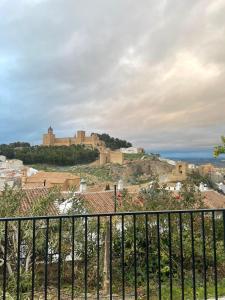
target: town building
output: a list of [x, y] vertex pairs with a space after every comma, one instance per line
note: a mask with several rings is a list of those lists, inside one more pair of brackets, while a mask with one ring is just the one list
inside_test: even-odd
[[23, 181], [23, 189], [42, 187], [50, 188], [54, 187], [58, 187], [63, 191], [68, 191], [71, 189], [75, 188], [75, 189], [79, 188], [80, 184], [80, 177], [72, 174], [68, 172], [47, 172], [41, 171], [29, 177], [24, 176]]
[[19, 187], [21, 186], [23, 175], [24, 173], [29, 174], [28, 176], [37, 170], [27, 167], [24, 166], [22, 161], [17, 159], [7, 160], [6, 156], [1, 155], [0, 158], [0, 192], [2, 192], [5, 188], [7, 186], [12, 188], [16, 186]]
[[127, 148], [121, 148], [120, 151], [125, 154], [139, 154], [143, 153], [144, 155], [144, 149], [142, 148], [134, 147], [131, 147]]
[[217, 184], [218, 188], [221, 192], [225, 194], [225, 186], [224, 182], [221, 182]]
[[199, 174], [203, 176], [209, 175], [215, 172], [215, 167], [211, 164], [203, 164], [205, 165], [200, 165], [198, 168]]

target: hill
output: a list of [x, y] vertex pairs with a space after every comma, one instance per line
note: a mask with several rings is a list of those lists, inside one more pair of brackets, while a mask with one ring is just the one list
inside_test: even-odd
[[80, 176], [87, 181], [87, 184], [94, 187], [96, 185], [102, 186], [103, 189], [108, 182], [112, 186], [116, 182], [122, 179], [129, 185], [133, 185], [145, 183], [151, 181], [153, 177], [167, 175], [171, 172], [174, 167], [170, 165], [166, 162], [161, 161], [155, 156], [146, 155], [144, 159], [130, 160], [126, 160], [123, 165], [113, 164], [107, 164], [103, 166], [98, 166], [93, 164], [79, 165], [74, 166], [70, 167], [62, 167], [43, 165], [34, 165], [33, 167], [37, 169], [42, 169], [52, 171], [68, 171], [72, 173]]

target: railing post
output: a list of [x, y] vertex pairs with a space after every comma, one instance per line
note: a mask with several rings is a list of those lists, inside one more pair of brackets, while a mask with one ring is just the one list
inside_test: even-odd
[[103, 272], [103, 293], [106, 295], [110, 294], [109, 293], [109, 267], [110, 261], [109, 263], [110, 257], [109, 253], [110, 235], [110, 226], [108, 218], [105, 225], [105, 232], [104, 249], [104, 255]]
[[117, 186], [115, 183], [114, 188], [114, 211], [116, 214], [117, 210]]

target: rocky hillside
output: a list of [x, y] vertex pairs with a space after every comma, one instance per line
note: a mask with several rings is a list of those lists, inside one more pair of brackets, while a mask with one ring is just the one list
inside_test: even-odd
[[116, 182], [122, 178], [127, 184], [132, 185], [140, 184], [148, 182], [155, 176], [161, 177], [166, 176], [170, 173], [174, 167], [166, 162], [160, 161], [157, 157], [145, 156], [145, 159], [126, 160], [123, 165], [113, 164], [107, 164], [103, 166], [99, 166], [91, 164], [87, 165], [80, 165], [69, 167], [60, 167], [46, 166], [40, 165], [32, 166], [38, 169], [43, 169], [43, 168], [47, 171], [68, 171], [84, 178], [87, 181], [88, 185], [98, 185], [105, 186], [106, 183], [112, 184]]
[[129, 161], [127, 160], [123, 165], [113, 164], [107, 164], [103, 166], [84, 165], [80, 166], [76, 166], [71, 168], [72, 172], [77, 174], [86, 179], [89, 184], [106, 183], [114, 183], [121, 179], [122, 179], [129, 184], [135, 184], [144, 183], [150, 181], [153, 176], [157, 176], [160, 177], [168, 175], [174, 167], [167, 163], [168, 162], [163, 162], [156, 158], [146, 157], [148, 158]]
[[158, 175], [158, 176], [167, 174], [171, 172], [174, 167], [167, 163], [168, 162], [163, 162], [159, 160], [155, 159], [144, 159], [146, 160], [141, 160], [129, 162], [126, 166], [125, 169], [127, 169], [127, 174], [130, 175], [134, 173], [137, 173], [151, 175]]

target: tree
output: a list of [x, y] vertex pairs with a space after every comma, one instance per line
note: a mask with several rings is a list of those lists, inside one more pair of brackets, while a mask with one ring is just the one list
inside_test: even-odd
[[214, 156], [217, 157], [222, 154], [225, 154], [225, 136], [221, 136], [222, 145], [217, 145], [219, 146], [214, 147]]
[[18, 159], [22, 160], [26, 164], [37, 164], [39, 163], [57, 165], [72, 165], [90, 163], [94, 161], [98, 158], [99, 153], [97, 149], [90, 149], [82, 145], [60, 146], [31, 146], [27, 143], [18, 142], [7, 145], [0, 145], [0, 155], [5, 155], [9, 159]]
[[[20, 249], [20, 261], [19, 266], [20, 270], [20, 284], [24, 290], [31, 288], [31, 282], [30, 278], [31, 274], [31, 269], [33, 254], [33, 229], [34, 223], [30, 220], [16, 220], [7, 222], [0, 221], [0, 258], [3, 265], [5, 250], [7, 247], [7, 264], [6, 264], [8, 276], [8, 285], [12, 294], [16, 293], [16, 278], [18, 270], [18, 246]], [[21, 209], [25, 196], [24, 192], [20, 189], [14, 188], [13, 189], [6, 186], [3, 192], [0, 196], [0, 218], [11, 217], [17, 217], [21, 216]], [[58, 190], [50, 190], [48, 195], [40, 197], [33, 202], [30, 209], [26, 213], [33, 216], [41, 215], [45, 215], [49, 208], [59, 196]], [[43, 250], [45, 241], [45, 220], [41, 220], [35, 223], [36, 252], [35, 257], [36, 260], [43, 260], [44, 254]], [[54, 226], [52, 226], [49, 231], [54, 231]]]
[[122, 140], [117, 138], [111, 137], [108, 134], [104, 133], [102, 134], [98, 134], [99, 138], [103, 141], [105, 142], [107, 148], [114, 150], [122, 148], [127, 148], [132, 146], [132, 144], [131, 143], [126, 141], [127, 140]]
[[[18, 258], [18, 245], [20, 253], [19, 267], [21, 300], [31, 290], [32, 280], [32, 264], [35, 259], [35, 292], [41, 292], [44, 279], [44, 269], [47, 263], [48, 275], [51, 280], [52, 287], [58, 283], [58, 273], [54, 271], [60, 260], [61, 276], [64, 281], [71, 282], [71, 255], [79, 262], [80, 266], [74, 263], [73, 270], [76, 275], [76, 285], [82, 286], [84, 277], [82, 263], [84, 266], [87, 259], [90, 267], [87, 280], [90, 286], [94, 286], [97, 280], [96, 273], [96, 253], [97, 243], [96, 228], [97, 224], [94, 218], [88, 218], [81, 216], [88, 211], [81, 197], [77, 196], [74, 191], [62, 196], [58, 189], [51, 189], [48, 194], [35, 200], [29, 210], [26, 211], [26, 216], [44, 216], [48, 215], [49, 207], [55, 204], [56, 200], [59, 204], [62, 202], [67, 204], [69, 208], [66, 212], [68, 217], [64, 218], [38, 218], [35, 222], [31, 219], [25, 220], [16, 220], [8, 221], [6, 230], [5, 221], [0, 221], [0, 266], [4, 266], [4, 253], [7, 246], [7, 289], [12, 297], [16, 298], [17, 290]], [[22, 190], [18, 189], [6, 187], [0, 197], [0, 217], [17, 217], [21, 216], [21, 212], [20, 208], [23, 204], [25, 194]], [[104, 233], [103, 227], [100, 233], [101, 240]], [[32, 245], [35, 238], [35, 253]], [[46, 252], [46, 243], [48, 240], [48, 252]], [[74, 252], [72, 252], [71, 244], [74, 244]], [[7, 243], [5, 241], [7, 231]], [[59, 247], [61, 255], [59, 259]], [[80, 215], [74, 218], [73, 215]], [[87, 251], [85, 255], [85, 248]]]

